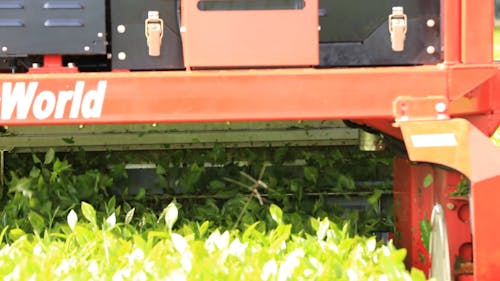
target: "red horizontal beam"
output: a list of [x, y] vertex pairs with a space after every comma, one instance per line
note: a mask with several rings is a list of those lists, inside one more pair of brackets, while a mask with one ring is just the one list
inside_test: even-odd
[[[423, 97], [432, 96], [459, 96], [459, 94], [450, 94], [450, 70], [441, 66], [419, 66], [415, 67], [395, 67], [328, 69], [297, 69], [253, 70], [146, 72], [110, 73], [12, 74], [0, 75], [2, 94], [0, 110], [0, 124], [5, 125], [130, 123], [188, 122], [282, 120], [342, 119], [361, 119], [366, 118], [393, 119], [392, 103], [399, 96]], [[458, 87], [456, 92], [470, 87]]]

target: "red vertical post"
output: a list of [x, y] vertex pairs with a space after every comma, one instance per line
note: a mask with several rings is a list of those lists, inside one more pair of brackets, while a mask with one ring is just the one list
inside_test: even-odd
[[[461, 12], [462, 16], [461, 27], [461, 59], [463, 63], [491, 63], [493, 60], [493, 43], [494, 9], [494, 1], [492, 0], [479, 1], [475, 0], [462, 0], [462, 5]], [[444, 32], [449, 32], [446, 28]]]
[[448, 233], [449, 251], [451, 260], [450, 265], [457, 270], [452, 271], [455, 275], [471, 273], [472, 259], [472, 251], [471, 234], [468, 198], [451, 196], [452, 192], [456, 191], [458, 186], [464, 179], [459, 173], [428, 164], [413, 164], [402, 158], [396, 158], [394, 162], [394, 190], [396, 234], [395, 241], [398, 247], [403, 247], [407, 249], [407, 266], [419, 268], [427, 274], [430, 266], [429, 252], [424, 246], [422, 237], [428, 235], [420, 228], [430, 221], [431, 213], [433, 206], [438, 203], [442, 205], [445, 210], [446, 221], [449, 229]]
[[461, 0], [445, 0], [441, 1], [442, 5], [442, 33], [444, 52], [444, 62], [447, 64], [454, 64], [460, 62], [461, 34], [460, 21], [461, 23]]

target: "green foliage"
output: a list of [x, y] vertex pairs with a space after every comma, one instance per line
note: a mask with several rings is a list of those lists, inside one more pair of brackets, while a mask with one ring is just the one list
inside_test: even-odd
[[465, 178], [464, 177], [458, 185], [456, 190], [450, 193], [450, 196], [464, 197], [468, 197], [470, 193], [470, 181], [467, 179]]
[[[346, 270], [361, 258], [344, 260], [357, 247], [371, 249], [360, 252], [374, 252], [372, 243], [356, 234], [371, 236], [374, 231], [392, 230], [392, 217], [390, 213], [381, 213], [378, 205], [381, 198], [389, 188], [390, 155], [364, 154], [348, 148], [337, 149], [327, 147], [318, 149], [286, 148], [254, 150], [246, 149], [232, 150], [216, 145], [212, 150], [178, 151], [127, 153], [102, 153], [98, 155], [80, 152], [60, 154], [51, 150], [43, 155], [9, 155], [7, 160], [9, 175], [1, 202], [0, 241], [4, 245], [0, 251], [1, 276], [22, 275], [21, 280], [36, 274], [35, 279], [54, 280], [67, 278], [83, 280], [92, 279], [111, 280], [123, 273], [122, 279], [133, 279], [134, 274], [145, 274], [147, 281], [166, 276], [194, 279], [234, 279], [240, 276], [262, 277], [263, 270], [267, 268], [264, 280], [274, 280], [284, 276], [284, 264], [289, 260], [301, 260], [294, 275], [306, 279], [323, 279], [327, 276], [337, 276], [340, 281], [350, 279]], [[154, 193], [147, 185], [135, 191], [128, 184], [128, 174], [124, 163], [154, 163], [160, 192]], [[360, 192], [368, 197], [369, 208], [347, 210], [335, 204], [331, 197], [353, 196], [353, 191]], [[157, 265], [153, 271], [144, 271], [149, 264], [132, 265], [124, 262], [140, 251]], [[400, 277], [413, 275], [398, 267], [376, 265], [378, 274], [388, 274], [389, 280], [401, 280], [381, 270], [397, 271]], [[376, 246], [394, 257], [393, 263], [400, 263], [404, 254], [392, 246]], [[249, 247], [237, 256], [229, 254], [228, 248], [238, 249], [243, 243]], [[18, 264], [3, 261], [5, 254], [19, 258]], [[98, 267], [99, 279], [86, 269]], [[347, 252], [333, 254], [328, 251], [337, 251], [343, 246]], [[27, 268], [31, 270], [16, 273], [17, 268]], [[225, 259], [220, 268], [216, 264], [219, 259]]]
[[[224, 229], [241, 228], [260, 220], [267, 228], [275, 226], [277, 222], [262, 207], [274, 204], [282, 207], [287, 219], [282, 222], [291, 224], [293, 233], [311, 230], [308, 224], [309, 216], [326, 217], [338, 223], [350, 220], [353, 232], [369, 236], [375, 231], [392, 231], [392, 217], [390, 213], [381, 213], [377, 204], [382, 195], [390, 188], [390, 155], [360, 152], [353, 148], [337, 148], [327, 147], [315, 149], [293, 148], [240, 149], [232, 150], [216, 145], [213, 149], [207, 150], [124, 153], [105, 153], [95, 154], [78, 151], [73, 153], [59, 154], [50, 149], [45, 155], [8, 155], [7, 163], [10, 176], [7, 182], [8, 191], [2, 199], [3, 210], [0, 227], [15, 226], [27, 232], [35, 230], [41, 232], [55, 222], [65, 221], [67, 212], [72, 209], [96, 225], [113, 213], [119, 218], [129, 213], [128, 223], [141, 219], [151, 211], [160, 211], [165, 200], [176, 199], [179, 208], [178, 221], [182, 223], [207, 220]], [[162, 194], [154, 194], [146, 186], [134, 191], [128, 184], [128, 175], [124, 163], [156, 163], [157, 185]], [[349, 199], [353, 191], [364, 193], [373, 208], [355, 209], [344, 209], [332, 202], [332, 196]], [[81, 201], [92, 203], [96, 209], [95, 220], [88, 218], [88, 213], [81, 214], [87, 207], [79, 206]], [[144, 221], [144, 228], [153, 223], [157, 218]]]
[[422, 219], [419, 223], [419, 227], [421, 232], [421, 239], [425, 248], [428, 250], [431, 248], [429, 248], [430, 244], [430, 236], [432, 229], [432, 227], [430, 221], [426, 219]]
[[[6, 280], [347, 280], [408, 280], [421, 281], [426, 279], [423, 273], [418, 269], [406, 270], [403, 261], [407, 251], [403, 249], [396, 249], [390, 241], [386, 246], [377, 242], [374, 237], [351, 236], [346, 225], [340, 226], [327, 219], [310, 219], [316, 234], [291, 234], [291, 224], [278, 224], [274, 229], [262, 230], [257, 222], [241, 230], [222, 231], [218, 229], [209, 231], [209, 222], [183, 224], [175, 230], [165, 229], [162, 221], [155, 222], [147, 230], [141, 227], [141, 219], [132, 224], [119, 221], [112, 227], [96, 227], [93, 222], [93, 206], [81, 203], [86, 220], [77, 222], [72, 226], [58, 223], [42, 236], [25, 233], [16, 229], [11, 229], [11, 236], [17, 235], [10, 244], [3, 244], [0, 250], [0, 275]], [[175, 204], [171, 203], [164, 210], [167, 217], [178, 212]], [[283, 212], [276, 205], [269, 210], [278, 219]], [[71, 211], [66, 216], [72, 218]]]

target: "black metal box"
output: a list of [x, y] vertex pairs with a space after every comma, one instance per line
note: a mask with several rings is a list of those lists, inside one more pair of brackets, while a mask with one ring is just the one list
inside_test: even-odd
[[[111, 30], [112, 68], [117, 69], [145, 70], [164, 69], [180, 69], [184, 68], [183, 62], [182, 43], [180, 35], [179, 20], [179, 1], [173, 0], [110, 0], [111, 20]], [[148, 28], [151, 27], [153, 32], [161, 27], [161, 38], [148, 37]], [[148, 45], [148, 38], [156, 43], [160, 42], [162, 45], [154, 44]]]
[[[325, 66], [392, 65], [404, 65], [429, 64], [441, 61], [440, 1], [441, 0], [379, 0], [375, 1], [369, 0], [320, 0], [320, 65]], [[390, 30], [391, 23], [399, 24], [405, 21], [406, 31], [403, 50], [393, 51]], [[388, 17], [393, 14], [393, 8], [400, 9], [404, 12], [404, 17], [394, 17], [392, 22]]]
[[67, 1], [23, 0], [13, 1], [0, 0], [0, 56], [21, 56], [35, 54], [60, 54], [64, 55], [83, 54], [106, 54], [106, 46], [105, 0], [77, 0]]

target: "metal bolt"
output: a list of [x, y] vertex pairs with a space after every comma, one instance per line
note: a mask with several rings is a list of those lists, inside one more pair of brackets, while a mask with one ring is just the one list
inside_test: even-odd
[[454, 210], [455, 209], [455, 205], [452, 203], [447, 203], [447, 205], [446, 205], [449, 210]]
[[444, 113], [446, 111], [447, 105], [443, 102], [439, 102], [435, 104], [435, 110], [439, 113]]
[[434, 46], [428, 46], [426, 50], [428, 54], [434, 54], [435, 52], [436, 51]]
[[123, 61], [124, 60], [126, 59], [126, 53], [124, 52], [119, 52], [118, 55], [118, 59]]
[[71, 62], [68, 62], [67, 65], [68, 68], [74, 68], [75, 67], [75, 63]]
[[434, 21], [436, 20], [430, 19], [426, 22], [427, 27], [431, 28], [435, 26], [436, 22]]
[[3, 46], [2, 49], [3, 52], [7, 52], [8, 50], [9, 49], [5, 46]]
[[39, 68], [39, 64], [37, 63], [32, 63], [32, 68]]
[[126, 31], [126, 27], [123, 25], [118, 25], [117, 27], [117, 31], [120, 33], [124, 33]]
[[84, 51], [90, 51], [90, 47], [88, 46], [84, 46]]
[[103, 33], [102, 32], [98, 32], [97, 35], [97, 37], [102, 38], [103, 37]]
[[107, 53], [106, 55], [107, 59], [112, 59], [112, 54], [111, 53]]

